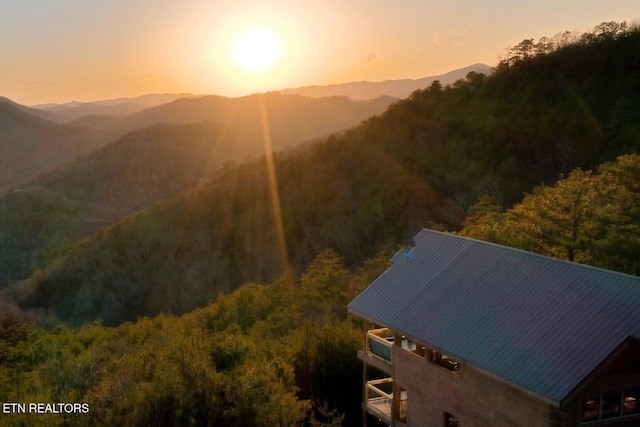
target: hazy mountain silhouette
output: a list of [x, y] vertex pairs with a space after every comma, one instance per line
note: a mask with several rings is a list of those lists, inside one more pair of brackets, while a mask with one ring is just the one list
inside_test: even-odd
[[368, 101], [354, 101], [344, 97], [335, 97], [316, 99], [295, 95], [283, 95], [276, 92], [256, 94], [239, 98], [230, 98], [212, 95], [193, 98], [182, 98], [169, 103], [146, 109], [134, 114], [120, 117], [104, 115], [95, 115], [85, 116], [71, 122], [71, 125], [96, 129], [108, 133], [115, 139], [131, 131], [159, 123], [182, 124], [212, 121], [243, 129], [262, 132], [263, 106], [271, 133], [272, 140], [282, 148], [293, 143], [328, 135], [334, 132], [348, 128], [373, 115], [383, 112], [395, 99], [388, 97], [382, 97]]
[[427, 87], [435, 80], [439, 80], [442, 85], [451, 84], [460, 79], [464, 79], [467, 74], [472, 71], [486, 74], [490, 74], [492, 69], [489, 65], [478, 63], [459, 69], [453, 70], [441, 75], [431, 76], [418, 79], [406, 79], [390, 80], [378, 82], [370, 82], [366, 81], [322, 86], [309, 86], [291, 89], [284, 89], [279, 92], [286, 94], [297, 94], [314, 98], [333, 96], [346, 96], [355, 100], [366, 100], [375, 98], [381, 96], [389, 96], [402, 99], [408, 97], [413, 91]]
[[[0, 102], [0, 157], [0, 189], [34, 176], [83, 154], [87, 154], [133, 131], [160, 123], [181, 124], [213, 121], [251, 133], [263, 134], [263, 116], [267, 121], [274, 149], [281, 149], [297, 143], [323, 136], [348, 128], [373, 115], [383, 112], [395, 100], [387, 97], [364, 102], [356, 102], [343, 97], [313, 99], [295, 95], [282, 95], [278, 92], [237, 98], [210, 96], [178, 99], [166, 104], [145, 109], [136, 113], [122, 116], [108, 115], [87, 115], [65, 124], [55, 123], [32, 115], [30, 109], [11, 102]], [[149, 98], [141, 97], [143, 103], [158, 100], [163, 96], [150, 96]], [[103, 105], [94, 108], [111, 108]], [[116, 109], [123, 105], [115, 104]]]
[[59, 122], [67, 122], [88, 115], [107, 115], [120, 116], [135, 113], [147, 108], [171, 102], [177, 99], [184, 98], [195, 97], [196, 95], [185, 93], [179, 94], [149, 94], [131, 98], [128, 97], [88, 102], [80, 102], [76, 101], [60, 104], [42, 104], [34, 106], [31, 110], [53, 113], [55, 118], [50, 119]]
[[39, 173], [54, 166], [67, 161], [79, 154], [88, 152], [95, 148], [93, 144], [97, 136], [93, 130], [71, 126], [63, 126], [36, 116], [32, 115], [27, 107], [21, 107], [12, 102], [0, 101], [0, 191], [4, 190], [7, 186]]
[[0, 96], [0, 103], [5, 103], [10, 105], [16, 108], [33, 116], [50, 121], [55, 122], [61, 122], [65, 121], [65, 117], [58, 114], [54, 112], [26, 106], [17, 103], [6, 97]]

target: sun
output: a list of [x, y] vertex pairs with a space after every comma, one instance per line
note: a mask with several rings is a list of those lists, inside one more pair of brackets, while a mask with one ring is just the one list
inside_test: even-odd
[[234, 41], [231, 47], [230, 53], [233, 61], [239, 68], [248, 73], [258, 75], [263, 74], [274, 67], [282, 57], [283, 51], [283, 45], [279, 36], [271, 29], [264, 27], [252, 27], [240, 33]]

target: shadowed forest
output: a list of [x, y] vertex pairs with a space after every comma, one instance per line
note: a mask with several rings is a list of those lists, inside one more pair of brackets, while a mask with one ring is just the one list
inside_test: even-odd
[[[7, 402], [88, 402], [92, 410], [88, 414], [34, 416], [13, 414], [2, 419], [3, 425], [127, 425], [324, 426], [357, 425], [361, 419], [361, 365], [355, 355], [362, 342], [362, 326], [346, 315], [346, 304], [388, 267], [388, 259], [421, 228], [428, 227], [630, 274], [640, 273], [640, 30], [625, 23], [605, 22], [584, 35], [566, 32], [550, 38], [526, 39], [510, 49], [490, 75], [471, 71], [465, 79], [444, 86], [437, 81], [354, 126], [326, 137], [315, 133], [299, 145], [273, 132], [274, 154], [243, 161], [229, 151], [264, 137], [255, 127], [231, 128], [212, 121], [175, 124], [152, 124], [8, 190], [0, 200], [0, 279], [3, 307], [0, 322], [0, 398]], [[207, 154], [216, 149], [215, 162]]]

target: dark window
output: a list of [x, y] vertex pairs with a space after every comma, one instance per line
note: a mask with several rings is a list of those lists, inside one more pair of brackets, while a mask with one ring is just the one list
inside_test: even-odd
[[457, 417], [456, 417], [451, 414], [445, 411], [444, 415], [444, 419], [443, 426], [446, 427], [459, 427], [459, 423]]
[[601, 408], [601, 418], [604, 419], [619, 417], [621, 414], [621, 393], [616, 393], [614, 394], [607, 394], [602, 396]]
[[599, 402], [600, 396], [581, 400], [580, 408], [579, 421], [584, 422], [596, 420], [598, 419], [599, 411]]

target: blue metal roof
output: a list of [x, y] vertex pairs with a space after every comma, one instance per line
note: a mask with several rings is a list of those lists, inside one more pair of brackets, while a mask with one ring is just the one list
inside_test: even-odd
[[349, 304], [349, 312], [402, 333], [418, 341], [491, 373], [558, 404], [629, 336], [640, 337], [640, 277], [595, 268], [472, 239], [423, 229], [415, 238], [415, 247], [405, 255], [399, 254], [393, 257], [394, 264]]

